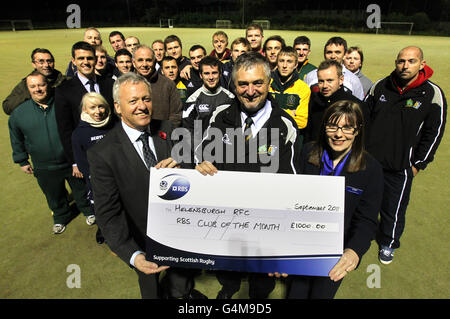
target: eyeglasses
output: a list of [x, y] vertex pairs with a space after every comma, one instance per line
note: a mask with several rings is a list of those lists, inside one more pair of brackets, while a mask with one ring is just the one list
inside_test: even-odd
[[40, 65], [44, 65], [45, 63], [50, 64], [54, 62], [54, 60], [53, 59], [43, 60], [45, 59], [41, 59], [39, 60], [34, 60], [34, 63], [36, 63]]
[[333, 133], [337, 132], [340, 128], [342, 132], [342, 133], [347, 135], [351, 135], [355, 134], [356, 130], [356, 128], [351, 126], [342, 126], [342, 127], [335, 124], [326, 124], [325, 129], [326, 132]]

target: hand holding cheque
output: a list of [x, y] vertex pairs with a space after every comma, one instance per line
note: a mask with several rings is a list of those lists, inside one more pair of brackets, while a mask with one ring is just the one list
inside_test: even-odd
[[187, 268], [216, 269], [279, 274], [303, 274], [317, 276], [327, 276], [342, 255], [343, 237], [344, 181], [343, 177], [328, 177], [282, 174], [219, 171], [210, 163], [205, 162], [197, 166], [197, 170], [151, 170], [149, 208], [147, 231], [147, 258], [159, 264]]
[[[149, 274], [153, 274], [158, 273], [165, 270], [169, 268], [168, 266], [158, 266], [158, 264], [151, 262], [146, 260], [145, 255], [141, 253], [141, 254], [136, 255], [135, 259], [134, 260], [134, 266], [140, 271], [148, 275]], [[168, 158], [163, 160], [157, 163], [155, 166], [156, 169], [163, 168], [173, 168], [177, 167], [178, 163], [172, 158], [170, 157]]]
[[[357, 254], [353, 250], [348, 248], [349, 249], [345, 249], [343, 254], [339, 260], [329, 273], [330, 279], [334, 281], [338, 281], [345, 277], [349, 272], [354, 270], [359, 262], [359, 258]], [[210, 175], [212, 176], [218, 172], [217, 168], [211, 163], [207, 161], [205, 161], [197, 165], [195, 169], [205, 176]], [[274, 276], [278, 278], [282, 277], [286, 278], [289, 274], [283, 273], [273, 272], [275, 273], [268, 273], [269, 276]]]

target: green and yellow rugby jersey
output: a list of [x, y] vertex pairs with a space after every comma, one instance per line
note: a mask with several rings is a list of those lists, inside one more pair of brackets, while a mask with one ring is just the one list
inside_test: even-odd
[[296, 122], [299, 129], [305, 128], [308, 120], [308, 108], [311, 92], [309, 86], [303, 81], [299, 79], [298, 74], [295, 70], [292, 76], [286, 83], [282, 84], [280, 80], [278, 71], [273, 72], [270, 84], [269, 92], [280, 107], [293, 117]]

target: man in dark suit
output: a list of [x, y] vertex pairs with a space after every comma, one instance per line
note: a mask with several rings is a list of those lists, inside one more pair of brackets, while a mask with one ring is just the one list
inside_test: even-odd
[[152, 95], [149, 82], [143, 77], [132, 72], [123, 75], [116, 80], [113, 91], [115, 110], [121, 120], [101, 141], [89, 149], [87, 153], [91, 172], [91, 178], [97, 222], [110, 248], [126, 263], [135, 269], [138, 275], [142, 298], [158, 298], [158, 274], [169, 267], [158, 265], [145, 259], [146, 234], [150, 167], [162, 168], [166, 167], [173, 168], [178, 164], [170, 157], [172, 144], [170, 139], [171, 131], [171, 123], [167, 121], [152, 120]]
[[[114, 81], [109, 77], [101, 77], [95, 75], [95, 71], [96, 57], [94, 48], [87, 42], [80, 41], [74, 44], [72, 48], [72, 62], [77, 67], [77, 71], [72, 79], [66, 81], [55, 89], [55, 113], [61, 140], [64, 148], [64, 152], [69, 163], [74, 164], [71, 136], [73, 131], [78, 125], [80, 120], [81, 108], [80, 104], [83, 96], [89, 92], [101, 93], [111, 107], [113, 105], [112, 88]], [[74, 175], [81, 178], [82, 174], [76, 169]]]

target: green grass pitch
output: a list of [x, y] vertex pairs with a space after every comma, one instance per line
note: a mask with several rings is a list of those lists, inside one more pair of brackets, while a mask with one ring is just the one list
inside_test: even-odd
[[[63, 234], [55, 237], [51, 232], [52, 219], [44, 197], [33, 177], [24, 175], [12, 161], [7, 124], [8, 117], [0, 111], [0, 214], [2, 221], [0, 241], [0, 298], [140, 298], [136, 274], [118, 258], [113, 256], [105, 245], [98, 245], [95, 241], [96, 227], [88, 227], [81, 215], [71, 222]], [[433, 163], [415, 178], [406, 220], [406, 229], [402, 239], [402, 247], [398, 249], [393, 263], [388, 266], [380, 265], [377, 259], [377, 247], [374, 242], [358, 268], [344, 279], [336, 298], [439, 298], [450, 298], [449, 265], [449, 179], [450, 138], [447, 132], [442, 141]], [[396, 55], [401, 48], [410, 45], [418, 45], [424, 50], [426, 62], [435, 72], [431, 80], [441, 86], [445, 93], [450, 94], [450, 50], [450, 39], [441, 37], [362, 34], [341, 33], [350, 46], [358, 45], [363, 49], [365, 57], [363, 72], [373, 81], [385, 77], [393, 70]], [[2, 66], [0, 74], [0, 101], [4, 99], [18, 82], [31, 70], [30, 53], [36, 47], [48, 48], [55, 56], [57, 69], [64, 72], [70, 59], [71, 44], [83, 38], [84, 29], [0, 32], [0, 52], [2, 57]], [[155, 39], [163, 39], [170, 34], [176, 34], [182, 39], [184, 56], [188, 54], [189, 47], [195, 44], [203, 44], [209, 53], [212, 48], [211, 37], [215, 29], [118, 28], [126, 36], [133, 35], [149, 46]], [[279, 33], [289, 45], [297, 35], [306, 34], [312, 41], [311, 63], [318, 65], [323, 57], [323, 44], [335, 33], [266, 30], [265, 37]], [[206, 273], [197, 279], [197, 289], [214, 299], [220, 286], [212, 274]], [[67, 281], [71, 273], [66, 270], [70, 264], [79, 265], [81, 270], [81, 288], [68, 288]], [[371, 265], [379, 266], [380, 288], [371, 288], [366, 284], [374, 273]], [[283, 298], [284, 284], [280, 281], [270, 298]], [[108, 35], [113, 29], [100, 29], [107, 49], [112, 56], [112, 49], [108, 42]], [[231, 29], [226, 31], [231, 41], [237, 37], [244, 35], [244, 30]], [[235, 298], [248, 298], [246, 282]]]

